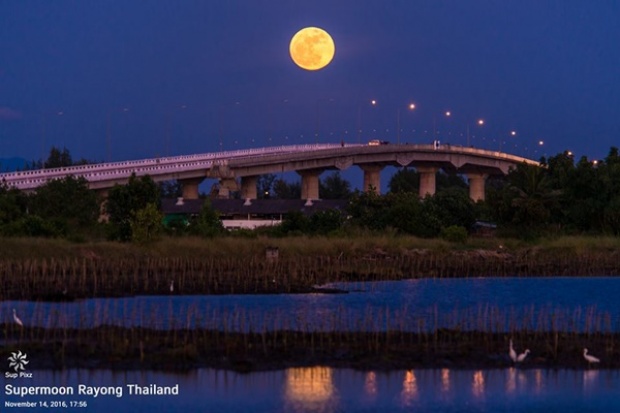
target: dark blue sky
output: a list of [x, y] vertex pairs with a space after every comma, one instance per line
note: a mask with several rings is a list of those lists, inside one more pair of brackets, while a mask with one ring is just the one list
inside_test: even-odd
[[[358, 121], [361, 117], [362, 142], [375, 137], [396, 142], [397, 112], [400, 108], [401, 142], [431, 143], [434, 130], [443, 142], [466, 144], [465, 132], [469, 123], [472, 145], [498, 150], [501, 137], [504, 150], [536, 158], [568, 149], [592, 159], [604, 157], [612, 145], [620, 145], [620, 2], [609, 0], [316, 0], [312, 1], [246, 0], [122, 0], [94, 1], [0, 0], [0, 157], [39, 158], [50, 145], [67, 146], [75, 158], [126, 160], [160, 155], [217, 151], [221, 139], [223, 149], [291, 143], [304, 143], [319, 142], [358, 142]], [[292, 35], [304, 26], [319, 26], [333, 35], [337, 53], [328, 68], [310, 73], [295, 66], [287, 51]], [[406, 109], [410, 101], [418, 106], [412, 113]], [[474, 124], [479, 117], [487, 122], [482, 128]], [[379, 101], [375, 108], [368, 104], [370, 98]], [[447, 109], [453, 113], [448, 120], [444, 114]]]

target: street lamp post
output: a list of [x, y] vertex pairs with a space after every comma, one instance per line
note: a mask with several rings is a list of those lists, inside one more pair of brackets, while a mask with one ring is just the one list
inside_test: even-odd
[[[467, 147], [470, 147], [470, 131], [469, 122], [467, 125]], [[483, 119], [479, 119], [477, 122], [477, 125], [482, 126], [483, 126], [485, 122]]]
[[[499, 152], [503, 151], [502, 150], [502, 147], [503, 139], [504, 138], [500, 137], [499, 146]], [[510, 136], [514, 137], [515, 135], [516, 137], [516, 130], [515, 132], [514, 130], [510, 132]]]
[[[398, 107], [397, 112], [397, 144], [400, 144], [400, 134], [401, 130], [400, 125], [400, 107]], [[407, 107], [409, 110], [413, 110], [415, 109], [415, 105], [414, 103], [410, 103]]]
[[[436, 126], [436, 118], [434, 115], [433, 120], [433, 141], [437, 140], [437, 134], [438, 132]], [[451, 111], [445, 111], [444, 114], [444, 116], [448, 118], [452, 115]]]
[[366, 100], [359, 103], [358, 108], [357, 129], [358, 141], [361, 145], [362, 124], [362, 112], [363, 104], [365, 104], [369, 103], [373, 107], [377, 105], [377, 101], [373, 99], [374, 100], [366, 101]]

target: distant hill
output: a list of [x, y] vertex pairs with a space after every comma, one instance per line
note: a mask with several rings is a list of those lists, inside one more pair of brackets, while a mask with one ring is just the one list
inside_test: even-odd
[[16, 157], [10, 158], [0, 158], [0, 172], [10, 172], [18, 170], [23, 169], [28, 162], [27, 160], [22, 158]]

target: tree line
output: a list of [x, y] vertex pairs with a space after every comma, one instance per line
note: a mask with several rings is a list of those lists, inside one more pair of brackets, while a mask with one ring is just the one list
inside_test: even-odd
[[[571, 234], [603, 234], [620, 235], [620, 157], [617, 148], [612, 147], [605, 159], [595, 162], [583, 157], [576, 162], [568, 151], [541, 160], [541, 167], [521, 163], [506, 176], [488, 178], [486, 200], [475, 203], [469, 198], [467, 182], [455, 172], [438, 172], [436, 194], [422, 198], [418, 197], [419, 175], [414, 169], [404, 168], [394, 174], [388, 184], [389, 191], [384, 196], [371, 192], [352, 191], [349, 183], [337, 171], [320, 180], [320, 198], [325, 199], [348, 199], [348, 207], [343, 211], [324, 211], [307, 216], [298, 211], [291, 211], [279, 227], [257, 229], [253, 234], [284, 236], [292, 234], [346, 234], [359, 230], [386, 231], [423, 237], [443, 237], [453, 240], [464, 240], [479, 220], [495, 222], [500, 235], [519, 237]], [[28, 194], [0, 183], [0, 235], [58, 237], [75, 240], [96, 239], [143, 242], [155, 239], [162, 234], [181, 235], [217, 236], [225, 233], [217, 211], [213, 209], [206, 194], [204, 206], [198, 215], [181, 220], [165, 220], [161, 210], [161, 198], [180, 196], [181, 187], [175, 182], [156, 183], [148, 176], [140, 177], [132, 176], [127, 184], [112, 187], [105, 199], [90, 190], [86, 179], [68, 176], [62, 179], [50, 181]], [[257, 190], [260, 198], [285, 199], [300, 199], [301, 183], [290, 183], [273, 175], [263, 175], [258, 179]], [[45, 165], [57, 164], [58, 160], [71, 161], [70, 152], [53, 148]]]

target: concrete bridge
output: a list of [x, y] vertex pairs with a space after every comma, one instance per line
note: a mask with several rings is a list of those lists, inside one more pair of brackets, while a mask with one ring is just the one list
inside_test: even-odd
[[227, 197], [230, 191], [241, 191], [242, 197], [249, 200], [257, 198], [257, 179], [262, 174], [296, 171], [301, 177], [302, 198], [310, 201], [319, 199], [319, 175], [326, 170], [343, 170], [355, 165], [363, 170], [363, 189], [381, 192], [380, 171], [387, 166], [414, 167], [420, 174], [420, 196], [435, 193], [435, 176], [439, 169], [455, 171], [468, 177], [470, 189], [470, 197], [474, 200], [484, 200], [486, 178], [490, 175], [507, 174], [510, 169], [521, 163], [540, 165], [535, 161], [501, 152], [450, 145], [437, 146], [431, 145], [392, 144], [378, 145], [354, 144], [311, 144], [271, 147], [222, 152], [86, 165], [0, 174], [0, 180], [13, 187], [30, 191], [50, 180], [58, 179], [71, 175], [88, 179], [90, 188], [105, 193], [116, 184], [125, 184], [134, 172], [137, 176], [150, 175], [154, 181], [179, 180], [183, 186], [183, 198], [198, 199], [198, 186], [206, 177], [220, 180], [220, 197]]

